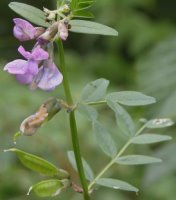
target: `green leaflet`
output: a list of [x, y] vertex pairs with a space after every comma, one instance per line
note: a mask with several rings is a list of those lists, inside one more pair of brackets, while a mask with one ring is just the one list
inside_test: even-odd
[[68, 178], [69, 176], [68, 172], [64, 171], [66, 170], [60, 169], [58, 168], [49, 162], [39, 157], [32, 154], [30, 154], [15, 148], [13, 148], [11, 149], [5, 150], [5, 152], [9, 151], [14, 152], [16, 153], [19, 159], [24, 166], [32, 170], [44, 175], [49, 176], [56, 176], [60, 179]]
[[116, 162], [119, 164], [126, 165], [135, 165], [146, 164], [157, 163], [162, 161], [161, 159], [148, 156], [140, 155], [126, 155], [128, 156], [124, 156], [117, 158]]
[[171, 119], [167, 118], [160, 118], [162, 119], [157, 119], [149, 120], [146, 124], [146, 128], [154, 129], [155, 128], [163, 128], [168, 127], [173, 125], [174, 123]]
[[117, 153], [117, 148], [115, 143], [111, 136], [106, 129], [100, 122], [96, 121], [94, 122], [93, 123], [93, 127], [96, 137], [98, 144], [102, 150], [105, 154], [111, 157], [114, 157]]
[[130, 137], [134, 136], [135, 132], [135, 126], [133, 121], [131, 117], [128, 113], [123, 107], [116, 103], [110, 100], [107, 100], [107, 103], [110, 108], [115, 112], [116, 120], [116, 122], [119, 128], [123, 133], [129, 137]]
[[74, 13], [74, 11], [83, 10], [90, 8], [93, 4], [94, 3], [96, 2], [93, 0], [72, 0], [71, 5], [71, 9]]
[[73, 32], [89, 34], [95, 34], [111, 36], [117, 36], [118, 34], [118, 32], [114, 29], [102, 24], [90, 21], [82, 20], [71, 20], [70, 23], [71, 27], [70, 31]]
[[16, 2], [11, 2], [9, 5], [10, 8], [15, 12], [26, 19], [35, 24], [41, 26], [48, 27], [49, 25], [49, 23], [45, 22], [45, 19], [44, 12], [37, 8], [27, 4]]
[[173, 139], [169, 136], [165, 135], [154, 134], [150, 133], [147, 133], [140, 135], [133, 138], [132, 141], [133, 144], [148, 144], [160, 142], [165, 141], [167, 141]]
[[79, 10], [80, 11], [75, 11], [73, 14], [74, 17], [83, 18], [94, 18], [94, 16], [91, 12]]
[[77, 109], [79, 113], [80, 113], [88, 119], [88, 120], [93, 121], [97, 120], [98, 116], [98, 114], [95, 108], [94, 108], [90, 106], [79, 103], [78, 102]]
[[131, 106], [139, 106], [152, 104], [156, 102], [155, 98], [145, 95], [142, 93], [134, 91], [122, 91], [120, 92], [114, 92], [109, 94], [106, 98], [107, 99], [111, 100], [111, 101], [119, 103], [124, 105]]
[[[85, 175], [87, 180], [92, 181], [94, 178], [94, 174], [91, 168], [87, 162], [84, 158], [82, 158], [83, 168], [84, 166]], [[73, 168], [77, 171], [76, 161], [75, 158], [74, 153], [73, 151], [69, 151], [67, 152], [68, 158]]]
[[108, 85], [109, 85], [109, 81], [105, 79], [101, 78], [102, 79], [98, 79], [87, 84], [84, 88], [81, 94], [81, 100], [85, 102], [91, 102], [100, 100], [105, 97]]
[[99, 185], [112, 188], [115, 189], [121, 190], [132, 191], [137, 192], [139, 191], [138, 188], [135, 187], [128, 183], [117, 179], [106, 178], [102, 178], [98, 180], [95, 182]]
[[91, 7], [92, 7], [92, 6], [95, 2], [96, 1], [92, 1], [88, 0], [90, 1], [80, 1], [78, 4], [77, 9], [76, 7], [75, 11], [81, 10], [85, 10]]

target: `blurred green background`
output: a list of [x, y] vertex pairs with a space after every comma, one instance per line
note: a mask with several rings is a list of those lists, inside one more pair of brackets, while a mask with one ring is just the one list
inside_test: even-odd
[[[94, 12], [97, 22], [101, 22], [118, 30], [119, 34], [118, 38], [88, 35], [71, 34], [68, 40], [64, 43], [66, 54], [66, 61], [68, 68], [71, 86], [75, 101], [79, 98], [80, 92], [86, 83], [101, 77], [111, 80], [109, 91], [132, 90], [137, 90], [153, 96], [157, 99], [156, 105], [140, 108], [130, 109], [129, 111], [135, 120], [137, 128], [139, 125], [139, 118], [144, 117], [148, 119], [156, 117], [170, 117], [176, 121], [176, 11], [176, 0], [98, 0], [91, 10]], [[7, 7], [10, 0], [0, 0], [0, 64], [1, 68], [0, 77], [0, 186], [0, 200], [33, 200], [40, 199], [32, 195], [28, 196], [26, 194], [29, 187], [44, 178], [37, 174], [23, 167], [19, 162], [15, 155], [11, 153], [3, 153], [3, 149], [7, 149], [14, 146], [12, 139], [14, 134], [18, 129], [21, 122], [24, 118], [35, 112], [41, 103], [51, 96], [64, 97], [62, 85], [53, 92], [45, 92], [37, 90], [33, 92], [29, 91], [27, 87], [23, 86], [16, 82], [14, 78], [2, 70], [5, 64], [9, 61], [20, 57], [16, 50], [20, 43], [12, 36], [12, 17], [19, 17]], [[175, 186], [176, 184], [176, 139], [175, 135], [176, 127], [174, 126], [169, 129], [161, 130], [163, 134], [167, 134], [173, 137], [172, 141], [155, 145], [145, 146], [133, 146], [127, 151], [135, 153], [158, 156], [164, 160], [162, 164], [146, 166], [114, 166], [107, 176], [114, 177], [124, 180], [138, 187], [140, 191], [138, 195], [132, 193], [116, 191], [104, 188], [99, 188], [93, 195], [92, 199], [97, 200], [113, 200], [117, 199], [122, 200], [175, 200], [176, 194]], [[39, 155], [55, 164], [68, 170], [72, 175], [73, 179], [77, 180], [77, 175], [71, 167], [66, 156], [66, 151], [72, 149], [67, 115], [63, 110], [53, 119], [41, 128], [35, 136], [31, 137], [22, 137], [18, 139], [16, 146], [25, 151]], [[77, 117], [82, 154], [90, 164], [96, 173], [109, 161], [99, 149], [92, 132], [91, 124], [84, 118], [77, 113]], [[112, 113], [106, 107], [98, 107], [101, 119], [107, 126], [120, 147], [123, 140], [116, 127]], [[26, 0], [24, 1], [17, 1], [30, 4], [40, 8], [44, 7], [53, 8], [56, 1], [36, 0]], [[82, 196], [70, 190], [52, 199], [62, 199], [81, 200]], [[32, 44], [28, 41], [24, 46], [29, 49]], [[158, 129], [157, 132], [161, 133]]]

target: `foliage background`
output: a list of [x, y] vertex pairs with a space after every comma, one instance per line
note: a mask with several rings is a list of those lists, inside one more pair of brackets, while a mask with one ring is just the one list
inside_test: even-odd
[[[66, 51], [66, 60], [68, 67], [71, 85], [75, 100], [79, 99], [80, 91], [86, 83], [97, 78], [103, 77], [111, 80], [110, 91], [123, 90], [137, 90], [142, 91], [157, 98], [157, 104], [142, 108], [130, 109], [129, 111], [135, 119], [137, 126], [139, 125], [138, 119], [142, 116], [147, 118], [158, 117], [171, 117], [174, 121], [176, 118], [176, 92], [175, 88], [176, 82], [176, 11], [175, 13], [176, 3], [174, 0], [98, 0], [92, 9], [94, 13], [97, 21], [116, 28], [119, 32], [118, 38], [98, 36], [71, 34], [65, 45]], [[16, 158], [14, 154], [8, 153], [3, 153], [3, 149], [7, 149], [13, 146], [12, 140], [13, 134], [17, 131], [20, 124], [23, 119], [34, 112], [44, 100], [51, 96], [57, 96], [64, 98], [62, 87], [59, 87], [56, 91], [49, 93], [38, 91], [32, 92], [26, 87], [18, 84], [13, 77], [9, 75], [2, 70], [5, 63], [19, 56], [16, 50], [19, 43], [12, 35], [12, 17], [19, 17], [8, 8], [9, 0], [0, 0], [0, 64], [1, 68], [0, 77], [0, 167], [0, 200], [22, 200], [27, 199], [34, 200], [39, 199], [34, 196], [25, 196], [30, 185], [44, 178], [24, 168]], [[119, 166], [114, 166], [108, 175], [122, 179], [141, 189], [138, 195], [127, 192], [114, 191], [109, 189], [99, 188], [93, 196], [93, 199], [100, 200], [113, 199], [127, 200], [131, 199], [138, 200], [174, 200], [176, 195], [175, 187], [176, 183], [176, 160], [175, 156], [176, 148], [176, 139], [175, 135], [176, 127], [165, 130], [162, 133], [172, 135], [173, 139], [171, 142], [148, 146], [135, 146], [130, 148], [129, 151], [144, 154], [157, 155], [164, 160], [162, 164], [157, 165], [129, 167]], [[65, 168], [71, 173], [75, 180], [77, 179], [76, 173], [72, 169], [66, 157], [66, 151], [71, 149], [71, 143], [66, 113], [62, 112], [47, 124], [41, 128], [39, 132], [33, 137], [22, 137], [17, 142], [17, 147], [29, 152], [39, 155], [61, 167]], [[95, 172], [98, 172], [108, 160], [99, 149], [96, 142], [89, 123], [78, 114], [77, 116], [82, 153], [91, 165]], [[112, 132], [114, 138], [120, 146], [124, 136], [119, 136], [113, 116], [107, 108], [100, 107], [101, 120], [107, 125]], [[23, 1], [17, 1], [30, 4], [40, 8], [44, 7], [53, 8], [55, 3], [54, 1], [36, 0], [25, 0]], [[53, 199], [67, 199], [78, 200], [82, 197], [72, 191], [68, 191]], [[30, 47], [32, 43], [27, 43], [26, 48]]]

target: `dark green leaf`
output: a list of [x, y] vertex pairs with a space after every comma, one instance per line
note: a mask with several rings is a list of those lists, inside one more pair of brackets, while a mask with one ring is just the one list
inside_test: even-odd
[[19, 159], [24, 166], [32, 170], [44, 175], [49, 176], [56, 176], [60, 179], [67, 178], [69, 177], [69, 175], [65, 170], [61, 169], [59, 169], [55, 166], [49, 162], [39, 157], [32, 154], [30, 154], [15, 148], [11, 148], [13, 149], [5, 150], [6, 151], [11, 151], [16, 153]]
[[79, 1], [80, 0], [71, 0], [71, 2], [70, 6], [72, 11], [76, 9], [74, 8], [76, 8]]
[[98, 143], [100, 147], [104, 153], [111, 157], [113, 157], [117, 154], [117, 150], [116, 145], [114, 141], [111, 136], [103, 125], [99, 122], [93, 122], [93, 127], [96, 137]]
[[163, 128], [168, 127], [173, 125], [174, 123], [171, 119], [167, 118], [163, 118], [159, 119], [155, 119], [151, 120], [146, 123], [146, 128], [152, 128], [150, 129], [157, 128]]
[[94, 18], [94, 16], [91, 12], [85, 11], [79, 10], [81, 11], [75, 11], [73, 15], [74, 17], [83, 18]]
[[55, 179], [52, 179], [48, 180], [42, 181], [30, 187], [30, 188], [27, 195], [29, 195], [32, 190], [37, 196], [42, 197], [52, 197], [57, 195], [60, 194], [61, 190], [62, 190], [70, 185], [70, 181], [68, 179], [60, 180]]
[[79, 33], [92, 34], [96, 34], [113, 36], [117, 36], [118, 34], [118, 32], [116, 30], [109, 27], [105, 25], [94, 22], [83, 20], [71, 20], [70, 23], [71, 27], [70, 31]]
[[79, 103], [77, 106], [77, 110], [89, 120], [91, 121], [95, 121], [97, 119], [98, 115], [97, 111], [92, 107], [87, 105], [81, 104]]
[[91, 82], [85, 86], [81, 94], [81, 100], [87, 102], [96, 101], [100, 100], [105, 97], [106, 91], [109, 84], [109, 81], [105, 79], [101, 78]]
[[146, 164], [157, 163], [162, 161], [161, 159], [147, 156], [141, 155], [127, 155], [129, 156], [124, 156], [117, 158], [116, 162], [119, 164], [126, 165], [135, 165]]
[[44, 12], [37, 8], [23, 3], [15, 2], [11, 2], [9, 5], [10, 8], [15, 12], [26, 19], [37, 25], [41, 26], [48, 27], [49, 25], [45, 20]]
[[81, 1], [78, 3], [78, 7], [77, 7], [76, 11], [79, 10], [84, 10], [90, 8], [93, 4], [94, 3], [96, 2], [94, 1], [89, 1], [91, 0], [87, 1]]
[[148, 144], [160, 142], [169, 140], [173, 139], [169, 136], [165, 135], [153, 134], [149, 133], [145, 133], [145, 134], [140, 135], [133, 138], [132, 141], [133, 144]]
[[120, 92], [114, 92], [108, 95], [107, 98], [107, 99], [111, 99], [110, 100], [124, 105], [133, 106], [140, 106], [145, 105], [152, 104], [156, 102], [155, 98], [148, 96], [147, 96], [142, 93], [133, 91], [124, 91]]
[[118, 126], [121, 131], [126, 135], [132, 137], [130, 136], [134, 136], [135, 132], [135, 128], [134, 123], [131, 117], [125, 109], [118, 104], [110, 100], [107, 100], [107, 103], [110, 108], [115, 112], [116, 120]]
[[106, 178], [102, 178], [98, 180], [95, 182], [99, 185], [115, 189], [123, 190], [128, 191], [132, 191], [137, 192], [139, 191], [138, 188], [135, 187], [128, 183], [117, 179]]
[[[85, 175], [87, 179], [87, 180], [91, 181], [94, 180], [94, 175], [92, 170], [87, 162], [83, 157], [82, 159], [83, 165], [85, 173]], [[69, 151], [67, 152], [68, 158], [69, 160], [75, 170], [77, 171], [76, 161], [75, 158], [74, 153], [73, 151]]]

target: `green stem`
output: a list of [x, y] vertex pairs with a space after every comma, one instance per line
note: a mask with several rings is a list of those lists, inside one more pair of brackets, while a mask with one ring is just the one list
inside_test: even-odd
[[[69, 118], [70, 122], [70, 126], [72, 141], [73, 148], [76, 162], [79, 175], [82, 186], [84, 193], [84, 199], [86, 200], [90, 200], [90, 195], [89, 197], [87, 182], [86, 180], [81, 157], [78, 135], [76, 122], [74, 110], [70, 113]], [[63, 45], [61, 40], [58, 40], [57, 43], [58, 48], [59, 52], [59, 58], [60, 68], [64, 78], [63, 79], [63, 84], [66, 97], [67, 103], [72, 104], [73, 104], [73, 101], [69, 84], [68, 79], [68, 77], [65, 63], [64, 50]]]
[[[131, 143], [133, 138], [130, 138], [121, 149], [117, 155], [105, 166], [95, 178], [89, 185], [88, 188], [89, 192], [90, 191], [95, 183], [96, 183], [97, 180], [101, 178], [106, 171], [116, 162], [117, 158], [119, 158], [121, 156]], [[138, 135], [145, 129], [146, 125], [143, 125], [136, 133], [134, 136], [135, 137]]]

